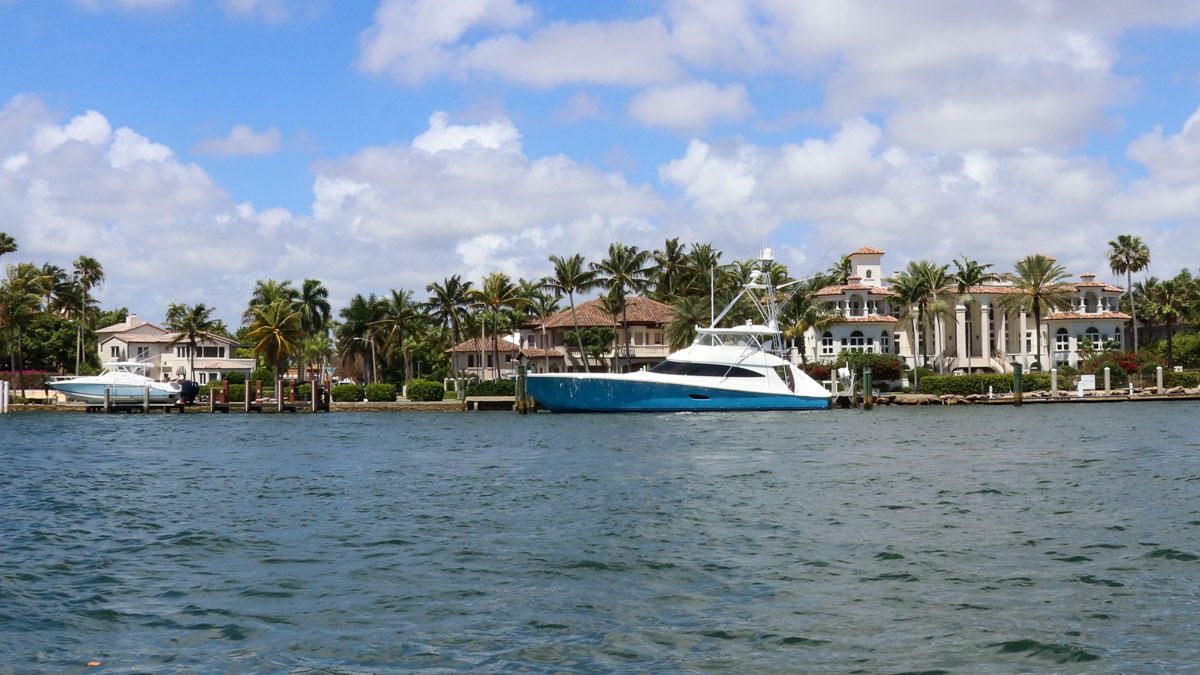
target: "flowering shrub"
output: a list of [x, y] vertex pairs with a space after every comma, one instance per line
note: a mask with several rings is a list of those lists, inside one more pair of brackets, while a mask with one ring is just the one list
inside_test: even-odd
[[820, 381], [830, 379], [831, 367], [826, 364], [817, 362], [813, 362], [801, 367], [803, 371], [815, 380]]

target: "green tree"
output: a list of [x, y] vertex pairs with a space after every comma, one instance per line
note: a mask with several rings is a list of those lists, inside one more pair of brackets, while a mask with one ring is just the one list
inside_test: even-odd
[[79, 373], [80, 363], [84, 356], [84, 334], [87, 323], [87, 313], [89, 292], [103, 284], [105, 277], [102, 266], [95, 258], [81, 255], [73, 263], [74, 274], [81, 291], [81, 296], [75, 366], [75, 373]]
[[301, 324], [306, 334], [313, 336], [327, 331], [327, 327], [331, 318], [331, 308], [328, 298], [329, 294], [328, 290], [321, 281], [314, 279], [305, 279], [302, 284], [297, 297], [298, 308], [301, 313]]
[[166, 344], [168, 349], [181, 342], [185, 342], [188, 346], [189, 374], [188, 379], [195, 380], [194, 362], [198, 339], [211, 330], [215, 322], [212, 317], [214, 309], [198, 302], [195, 306], [171, 304], [168, 309], [166, 320], [167, 327], [178, 333]]
[[253, 317], [247, 337], [255, 343], [252, 349], [256, 357], [260, 357], [273, 364], [275, 371], [275, 380], [281, 378], [287, 362], [291, 355], [300, 350], [305, 335], [301, 322], [301, 312], [295, 307], [293, 302], [285, 299], [278, 299], [269, 305], [252, 307]]
[[675, 351], [684, 348], [694, 341], [697, 331], [697, 326], [706, 324], [710, 316], [710, 310], [708, 300], [701, 296], [690, 295], [680, 297], [672, 304], [672, 317], [665, 325], [665, 333], [671, 350]]
[[498, 317], [503, 308], [522, 309], [529, 300], [522, 296], [519, 288], [508, 275], [502, 272], [494, 272], [485, 277], [480, 288], [471, 290], [468, 294], [472, 301], [471, 305], [491, 312], [493, 355], [497, 380], [500, 376]]
[[1193, 278], [1188, 270], [1183, 269], [1175, 278], [1163, 280], [1150, 287], [1148, 293], [1149, 315], [1152, 319], [1167, 324], [1167, 364], [1169, 369], [1174, 367], [1173, 348], [1175, 326], [1182, 321], [1196, 316], [1200, 292], [1197, 287], [1197, 280]]
[[[960, 258], [953, 261], [956, 270], [950, 277], [951, 282], [956, 286], [960, 301], [969, 309], [975, 305], [976, 301], [971, 292], [971, 288], [980, 286], [985, 283], [999, 280], [999, 275], [988, 270], [994, 266], [990, 264], [980, 264], [976, 261], [967, 258], [965, 254], [960, 254]], [[972, 340], [969, 334], [966, 341], [967, 355], [968, 362], [972, 356]]]
[[1109, 249], [1106, 254], [1110, 265], [1110, 270], [1115, 274], [1125, 274], [1127, 278], [1127, 292], [1132, 316], [1133, 350], [1135, 354], [1139, 351], [1138, 338], [1137, 307], [1133, 297], [1133, 290], [1132, 273], [1146, 269], [1150, 262], [1150, 254], [1149, 250], [1140, 237], [1123, 234], [1108, 242]]
[[545, 324], [549, 318], [560, 311], [558, 298], [543, 292], [535, 292], [529, 299], [526, 310], [531, 318], [536, 320], [540, 326], [542, 337], [541, 343], [545, 362], [545, 371], [550, 372], [550, 351], [547, 339], [547, 330]]
[[849, 255], [842, 255], [840, 259], [825, 272], [825, 276], [830, 280], [830, 285], [846, 285], [852, 273], [853, 265]]
[[654, 250], [652, 256], [655, 266], [650, 279], [655, 286], [655, 299], [670, 301], [676, 297], [676, 283], [686, 262], [686, 256], [683, 246], [680, 245], [678, 237], [665, 240], [664, 248]]
[[373, 374], [372, 381], [377, 381], [375, 353], [377, 347], [378, 331], [371, 326], [382, 319], [384, 315], [385, 301], [372, 293], [367, 298], [358, 293], [353, 297], [347, 307], [342, 308], [338, 314], [344, 321], [335, 331], [339, 356], [343, 366], [350, 357], [361, 357], [365, 381], [367, 373]]
[[0, 284], [0, 324], [7, 327], [9, 336], [10, 358], [10, 372], [18, 373], [18, 387], [23, 398], [25, 392], [24, 381], [24, 364], [22, 347], [23, 335], [40, 310], [45, 286], [51, 282], [37, 267], [29, 263], [19, 263], [7, 266], [5, 279]]
[[784, 305], [781, 318], [785, 339], [796, 341], [803, 364], [808, 365], [804, 335], [810, 330], [821, 333], [841, 318], [830, 311], [827, 304], [819, 300], [816, 294], [824, 285], [826, 279], [822, 276], [800, 284], [788, 302]]
[[597, 285], [596, 273], [585, 266], [583, 255], [576, 254], [567, 258], [552, 255], [548, 258], [554, 268], [553, 274], [543, 279], [544, 286], [559, 295], [565, 294], [568, 298], [570, 306], [573, 325], [581, 358], [584, 364], [585, 372], [590, 372], [589, 360], [584, 350], [584, 346], [580, 338], [574, 298], [574, 294], [586, 292]]
[[395, 346], [400, 352], [403, 365], [403, 381], [406, 382], [412, 378], [410, 370], [411, 366], [406, 345], [406, 337], [418, 330], [425, 317], [421, 310], [421, 305], [412, 299], [412, 292], [402, 289], [398, 290], [392, 289], [390, 298], [384, 302], [382, 317], [370, 325], [379, 330], [382, 337], [386, 355], [390, 352], [389, 348]]
[[277, 282], [273, 279], [256, 281], [248, 306], [242, 316], [243, 325], [249, 325], [258, 316], [254, 311], [254, 307], [265, 307], [271, 305], [280, 300], [284, 300], [290, 303], [296, 303], [300, 298], [300, 292], [288, 281]]
[[[1065, 284], [1067, 276], [1066, 270], [1052, 259], [1040, 254], [1034, 254], [1020, 261], [1014, 266], [1014, 293], [1003, 296], [1000, 305], [1007, 311], [1022, 311], [1033, 314], [1035, 322], [1035, 348], [1039, 364], [1042, 356], [1041, 341], [1041, 322], [1043, 316], [1054, 311], [1071, 308], [1071, 296], [1073, 289]], [[1049, 347], [1047, 343], [1047, 362], [1050, 362]]]
[[[598, 263], [592, 263], [591, 268], [597, 275], [597, 280], [608, 286], [609, 296], [620, 299], [624, 348], [627, 368], [630, 362], [628, 353], [630, 337], [628, 329], [627, 304], [626, 300], [629, 294], [635, 294], [644, 290], [648, 271], [649, 252], [641, 250], [636, 246], [613, 242], [608, 249], [608, 256]], [[616, 369], [620, 370], [619, 358]]]
[[14, 238], [6, 233], [0, 231], [0, 256], [10, 253], [16, 252], [18, 248]]
[[[426, 305], [426, 310], [434, 321], [450, 329], [453, 340], [452, 347], [462, 343], [462, 318], [467, 312], [470, 301], [468, 295], [472, 282], [463, 282], [460, 276], [456, 274], [443, 280], [441, 284], [431, 283], [426, 286], [426, 291], [432, 294]], [[461, 374], [456, 367], [454, 373], [460, 397], [464, 391], [461, 385]]]

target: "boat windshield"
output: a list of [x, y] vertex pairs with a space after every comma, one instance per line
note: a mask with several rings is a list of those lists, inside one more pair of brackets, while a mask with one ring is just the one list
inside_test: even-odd
[[666, 360], [651, 368], [651, 372], [663, 374], [697, 376], [704, 377], [766, 377], [763, 373], [740, 367], [718, 364], [690, 363]]

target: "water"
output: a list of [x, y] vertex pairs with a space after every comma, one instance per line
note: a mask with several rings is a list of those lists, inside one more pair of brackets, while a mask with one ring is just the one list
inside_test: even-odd
[[496, 413], [124, 416], [14, 413], [0, 419], [0, 672], [191, 672], [611, 671], [856, 672], [1161, 672], [1195, 669], [1200, 660], [1195, 638], [1200, 598], [1200, 416], [1193, 402], [985, 408], [968, 407], [754, 414], [561, 416]]

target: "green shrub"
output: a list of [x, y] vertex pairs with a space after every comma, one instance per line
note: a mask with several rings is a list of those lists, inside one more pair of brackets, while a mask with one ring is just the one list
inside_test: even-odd
[[364, 392], [367, 400], [371, 402], [394, 402], [397, 397], [397, 389], [394, 384], [382, 383], [373, 383], [365, 388]]
[[445, 392], [442, 384], [440, 383], [423, 380], [411, 380], [407, 386], [407, 398], [412, 401], [440, 401], [444, 399]]
[[229, 391], [229, 400], [232, 402], [237, 402], [244, 401], [246, 386], [243, 384], [230, 384]]
[[[976, 374], [972, 375], [942, 376], [934, 375], [921, 378], [921, 393], [938, 395], [949, 394], [964, 396], [975, 394], [987, 394], [989, 385], [995, 394], [1011, 393], [1013, 386], [1013, 374]], [[1049, 390], [1051, 375], [1046, 373], [1023, 374], [1022, 383], [1023, 391]], [[1060, 389], [1067, 389], [1065, 379], [1060, 377]]]
[[363, 400], [364, 390], [362, 386], [355, 384], [342, 384], [334, 387], [331, 391], [331, 397], [333, 401], [340, 402], [358, 402]]
[[312, 384], [303, 384], [297, 387], [297, 395], [299, 399], [304, 400], [311, 400], [312, 390]]
[[256, 380], [261, 380], [264, 382], [274, 382], [274, 373], [273, 369], [264, 366], [255, 370], [251, 375], [250, 379], [253, 381]]
[[881, 382], [901, 379], [904, 375], [905, 367], [897, 357], [887, 354], [879, 354], [860, 352], [842, 351], [835, 362], [835, 367], [843, 367], [848, 366], [857, 372], [864, 366], [871, 366], [873, 380]]
[[478, 381], [472, 381], [467, 384], [465, 390], [467, 396], [511, 396], [515, 395], [515, 381], [510, 379], [498, 379], [500, 380]]
[[242, 372], [231, 372], [226, 375], [225, 380], [229, 382], [231, 385], [238, 384], [245, 384], [246, 378], [246, 374]]
[[1200, 373], [1194, 372], [1179, 372], [1169, 371], [1164, 369], [1163, 376], [1163, 381], [1164, 387], [1177, 387], [1194, 388], [1200, 385]]

